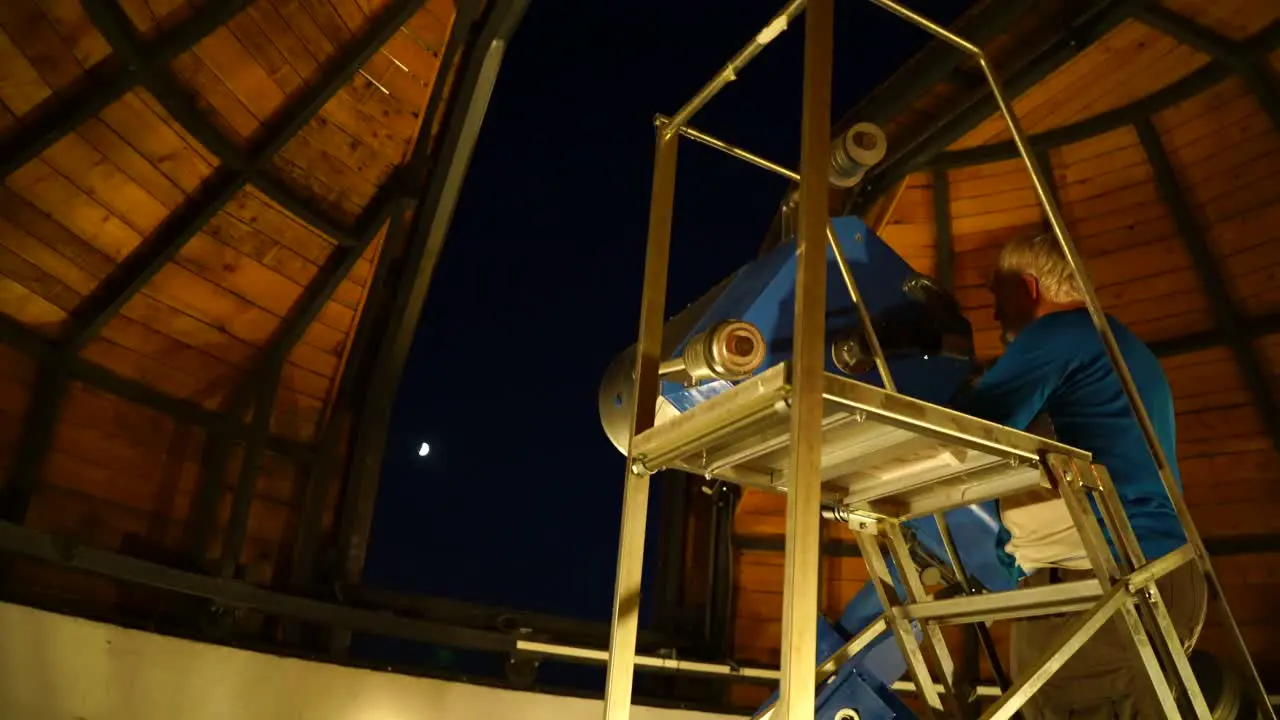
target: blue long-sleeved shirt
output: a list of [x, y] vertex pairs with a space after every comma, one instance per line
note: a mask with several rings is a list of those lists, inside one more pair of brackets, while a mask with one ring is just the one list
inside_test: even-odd
[[[1186, 538], [1119, 381], [1086, 309], [1050, 313], [1023, 329], [992, 368], [954, 406], [963, 413], [1024, 430], [1041, 411], [1047, 412], [1060, 442], [1088, 451], [1109, 471], [1147, 561], [1157, 558], [1185, 544]], [[1171, 391], [1159, 361], [1138, 337], [1112, 317], [1108, 321], [1180, 487], [1175, 448], [1175, 415]]]

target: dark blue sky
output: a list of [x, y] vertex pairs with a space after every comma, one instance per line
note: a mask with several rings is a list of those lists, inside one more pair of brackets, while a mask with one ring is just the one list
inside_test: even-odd
[[[615, 355], [635, 340], [653, 153], [652, 114], [672, 114], [779, 9], [782, 0], [533, 0], [507, 55], [403, 378], [386, 454], [365, 582], [401, 590], [593, 619], [607, 619], [610, 612], [624, 461], [600, 430], [595, 397], [602, 370]], [[755, 255], [782, 196], [785, 181], [688, 141], [681, 144], [669, 309], [682, 307]], [[693, 126], [793, 167], [799, 152], [803, 19], [772, 45], [693, 121]], [[835, 97], [837, 114], [854, 104], [922, 46], [924, 34], [866, 2], [841, 0], [838, 4]], [[948, 23], [970, 3], [961, 0], [911, 0], [910, 6]], [[421, 441], [432, 443], [428, 458], [415, 455]]]

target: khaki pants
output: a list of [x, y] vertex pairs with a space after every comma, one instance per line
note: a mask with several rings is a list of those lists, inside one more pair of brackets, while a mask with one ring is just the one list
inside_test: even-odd
[[[1025, 720], [1125, 720], [1163, 717], [1149, 678], [1137, 654], [1122, 617], [1116, 615], [1082, 646], [1022, 708]], [[1203, 620], [1207, 599], [1205, 580], [1193, 562], [1188, 562], [1156, 582], [1173, 624], [1184, 644], [1197, 633]], [[1011, 634], [1011, 673], [1015, 681], [1030, 673], [1061, 629], [1071, 622], [1075, 614], [1014, 621]], [[1023, 587], [1092, 578], [1093, 571], [1055, 570], [1040, 569], [1024, 580]]]

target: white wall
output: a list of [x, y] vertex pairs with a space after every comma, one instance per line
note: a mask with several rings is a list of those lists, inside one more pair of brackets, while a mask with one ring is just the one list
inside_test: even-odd
[[[177, 639], [0, 603], [0, 719], [13, 720], [492, 720], [499, 717], [526, 720], [598, 720], [602, 715], [601, 701], [510, 691], [291, 659]], [[632, 710], [634, 720], [716, 720], [727, 716], [639, 707]]]

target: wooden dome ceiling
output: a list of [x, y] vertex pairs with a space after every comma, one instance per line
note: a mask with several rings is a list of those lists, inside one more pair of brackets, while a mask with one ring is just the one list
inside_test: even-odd
[[[1106, 310], [1131, 327], [1162, 356], [1178, 408], [1178, 456], [1187, 502], [1213, 554], [1230, 602], [1270, 691], [1280, 689], [1280, 625], [1271, 609], [1280, 601], [1280, 325], [1280, 65], [1280, 3], [1251, 0], [1191, 0], [1021, 3], [992, 0], [975, 6], [957, 25], [961, 34], [982, 44], [994, 61], [1042, 163], [1051, 167], [1056, 194]], [[1025, 168], [979, 74], [955, 52], [934, 43], [848, 114], [840, 127], [865, 119], [884, 124], [890, 152], [857, 195], [832, 195], [833, 212], [860, 211], [893, 247], [919, 269], [952, 286], [974, 327], [979, 354], [989, 359], [1001, 351], [986, 284], [1003, 241], [1048, 229]], [[778, 661], [784, 498], [748, 491], [738, 505], [734, 523], [736, 552], [733, 648], [737, 660], [771, 663]], [[867, 576], [848, 532], [834, 527], [824, 551], [824, 610], [837, 614]], [[1226, 648], [1225, 638], [1211, 622], [1202, 635], [1201, 646]], [[761, 689], [739, 689], [744, 706], [760, 698]]]
[[[382, 444], [399, 372], [507, 39], [518, 23], [525, 3], [507, 0], [7, 0], [0, 6], [0, 346], [0, 510], [10, 552], [28, 552], [44, 533], [169, 564], [298, 589], [317, 579], [317, 548], [327, 548], [326, 578], [359, 578]], [[19, 564], [5, 567], [13, 591], [119, 601], [119, 587]]]

